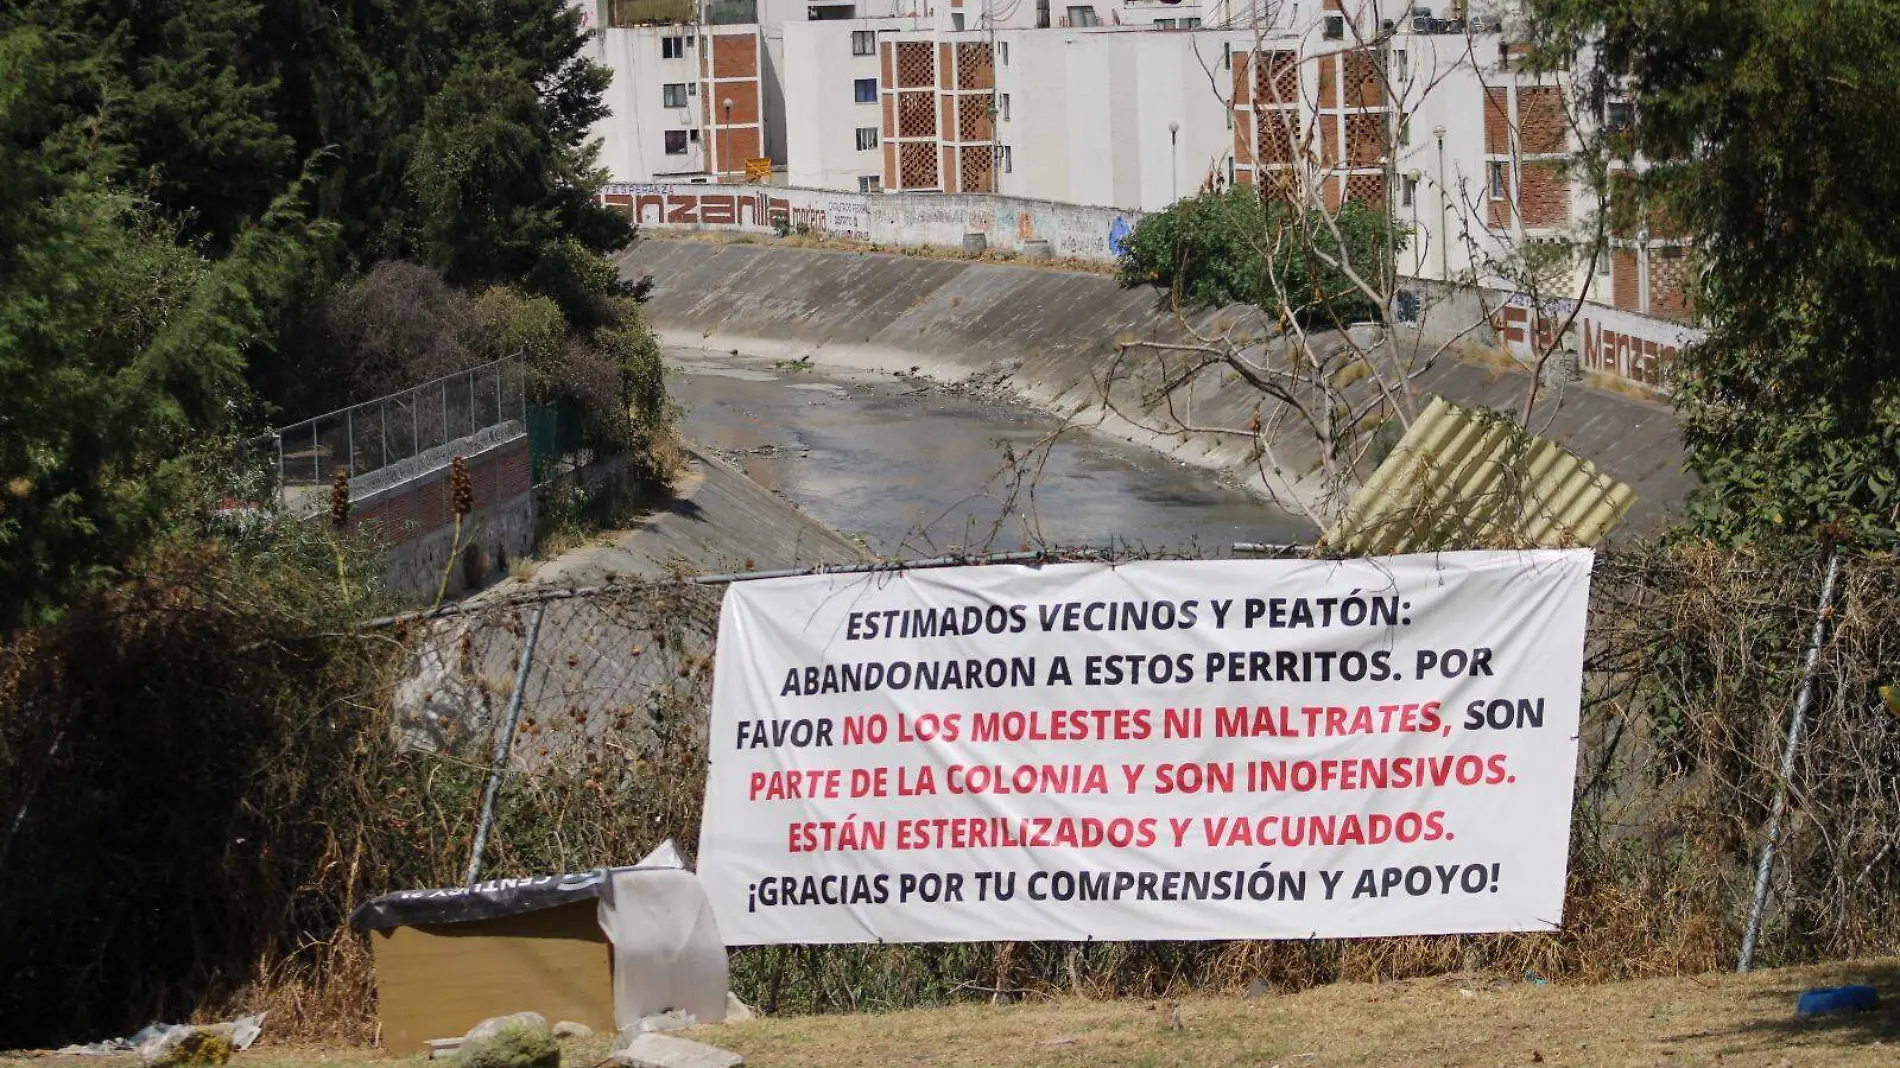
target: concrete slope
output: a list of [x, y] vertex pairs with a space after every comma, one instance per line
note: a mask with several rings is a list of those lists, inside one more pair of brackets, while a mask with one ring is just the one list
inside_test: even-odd
[[[649, 313], [667, 343], [875, 369], [910, 368], [952, 380], [974, 375], [1002, 377], [1026, 400], [1049, 411], [1283, 494], [1310, 495], [1316, 452], [1292, 442], [1275, 455], [1277, 471], [1252, 459], [1245, 438], [1170, 434], [1137, 380], [1117, 393], [1116, 412], [1104, 410], [1098, 383], [1114, 356], [1117, 337], [1168, 341], [1258, 315], [1251, 309], [1209, 310], [1176, 321], [1151, 289], [1125, 289], [1101, 275], [977, 262], [754, 243], [659, 238], [642, 240], [620, 257], [624, 272], [656, 278]], [[1691, 483], [1681, 469], [1681, 443], [1668, 405], [1574, 385], [1541, 405], [1531, 424], [1634, 487], [1639, 498], [1623, 529], [1652, 530], [1678, 508]], [[1418, 379], [1420, 389], [1466, 405], [1518, 407], [1529, 379], [1520, 371], [1444, 359]], [[1244, 428], [1261, 397], [1239, 382], [1198, 390], [1192, 400], [1197, 424]]]
[[[617, 578], [659, 578], [807, 567], [860, 561], [866, 554], [855, 544], [747, 478], [742, 472], [704, 450], [689, 447], [689, 468], [670, 500], [630, 529], [616, 533], [610, 543], [579, 547], [535, 568], [529, 583], [587, 587]], [[484, 596], [504, 598], [519, 587], [510, 582], [494, 588]]]

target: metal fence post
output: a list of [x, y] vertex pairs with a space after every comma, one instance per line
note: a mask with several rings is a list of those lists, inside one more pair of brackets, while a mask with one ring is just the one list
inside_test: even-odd
[[472, 847], [465, 885], [471, 887], [477, 882], [500, 784], [510, 758], [513, 737], [517, 729], [526, 686], [546, 605], [542, 603], [536, 606], [529, 622], [514, 687], [502, 729], [496, 740], [491, 771], [485, 790], [480, 817]]
[[1830, 553], [1815, 620], [1805, 658], [1804, 673], [1782, 753], [1763, 846], [1756, 873], [1751, 904], [1737, 966], [1738, 972], [1748, 972], [1751, 968], [1764, 917], [1766, 901], [1792, 777], [1807, 715], [1811, 709], [1819, 652], [1826, 635], [1839, 565], [1839, 552], [1837, 548]]
[[347, 444], [346, 453], [348, 469], [353, 476], [357, 471], [357, 466], [354, 455], [354, 436], [353, 409], [345, 411], [346, 421], [346, 438]]

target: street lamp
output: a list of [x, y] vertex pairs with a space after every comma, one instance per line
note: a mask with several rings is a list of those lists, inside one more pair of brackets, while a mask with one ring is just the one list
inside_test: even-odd
[[1441, 281], [1449, 284], [1448, 250], [1447, 197], [1444, 174], [1445, 152], [1444, 143], [1446, 129], [1442, 124], [1434, 127], [1433, 132], [1437, 145], [1437, 181], [1440, 197], [1440, 213], [1438, 238], [1441, 254]]
[[[730, 115], [733, 104], [732, 98], [726, 96], [722, 101], [722, 106], [724, 110], [724, 126], [729, 130], [725, 136], [729, 136]], [[720, 153], [730, 148], [730, 141], [723, 142], [723, 148], [719, 145], [720, 133], [716, 130], [716, 148], [720, 148]], [[719, 162], [730, 162], [723, 160]]]
[[1171, 142], [1170, 160], [1171, 164], [1171, 204], [1178, 199], [1178, 132], [1180, 127], [1178, 121], [1171, 121], [1168, 126]]

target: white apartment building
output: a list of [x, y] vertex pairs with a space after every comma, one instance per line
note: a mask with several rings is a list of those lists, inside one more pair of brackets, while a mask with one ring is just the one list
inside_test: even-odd
[[[1329, 207], [1354, 202], [1392, 212], [1413, 231], [1400, 270], [1424, 278], [1475, 278], [1508, 287], [1534, 244], [1597, 219], [1600, 207], [1565, 170], [1566, 160], [1598, 116], [1575, 114], [1566, 75], [1521, 72], [1502, 18], [1461, 18], [1453, 0], [1436, 12], [1366, 0], [1282, 0], [1256, 9], [1143, 0], [1054, 7], [1031, 0], [868, 0], [887, 9], [815, 0], [698, 0], [702, 20], [719, 4], [745, 4], [760, 23], [607, 29], [602, 47], [617, 75], [603, 159], [619, 182], [686, 174], [739, 181], [746, 158], [768, 157], [777, 165], [771, 180], [798, 187], [855, 192], [988, 193], [1149, 213], [1211, 184], [1250, 184], [1270, 196], [1312, 197]], [[1672, 235], [1615, 232], [1594, 264], [1549, 287], [1639, 312], [1683, 315], [1681, 242]], [[740, 34], [757, 37], [756, 63], [737, 44], [704, 52], [700, 90], [719, 102], [757, 92], [757, 108], [712, 106], [704, 95], [680, 112], [666, 37]], [[601, 0], [605, 3], [683, 3], [689, 0]], [[622, 111], [622, 82], [638, 95]]]

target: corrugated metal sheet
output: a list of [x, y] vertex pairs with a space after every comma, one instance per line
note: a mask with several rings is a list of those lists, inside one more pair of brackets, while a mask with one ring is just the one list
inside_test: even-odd
[[1499, 547], [1594, 546], [1627, 512], [1637, 498], [1633, 490], [1555, 443], [1533, 435], [1503, 417], [1463, 408], [1437, 397], [1415, 421], [1387, 459], [1363, 485], [1323, 541], [1326, 552], [1348, 555], [1382, 555], [1440, 550]]

